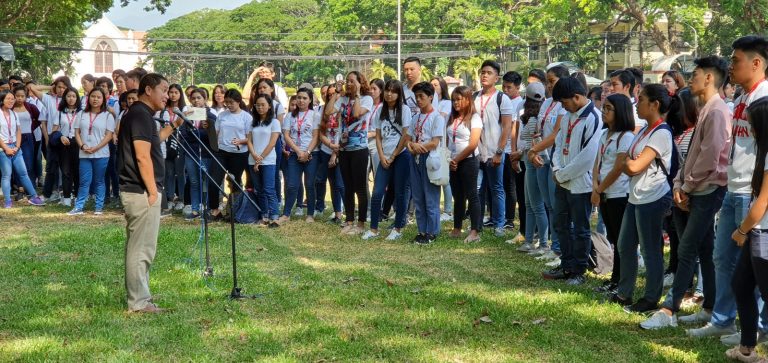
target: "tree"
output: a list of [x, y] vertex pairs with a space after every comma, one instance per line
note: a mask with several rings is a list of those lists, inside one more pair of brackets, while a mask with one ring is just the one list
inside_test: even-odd
[[469, 80], [472, 84], [474, 90], [480, 89], [479, 76], [479, 70], [482, 63], [484, 59], [478, 56], [457, 60], [454, 64], [454, 70], [456, 78], [461, 78], [459, 77], [465, 76], [469, 78]]
[[370, 72], [369, 79], [378, 78], [383, 80], [390, 79], [398, 77], [397, 71], [391, 67], [387, 65], [380, 59], [375, 59], [372, 63], [370, 67]]

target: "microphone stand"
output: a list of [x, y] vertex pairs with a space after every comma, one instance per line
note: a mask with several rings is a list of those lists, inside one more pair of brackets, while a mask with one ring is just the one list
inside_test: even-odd
[[[234, 204], [234, 191], [230, 188], [229, 198], [230, 220], [232, 261], [233, 279], [233, 286], [229, 297], [232, 299], [240, 299], [248, 297], [241, 293], [242, 289], [238, 284], [236, 241], [233, 204]], [[215, 156], [211, 150], [207, 147], [195, 132], [190, 132], [200, 145], [200, 146], [225, 173], [231, 184], [235, 186], [252, 205], [260, 212], [262, 211], [255, 202], [240, 184], [236, 182], [235, 178], [222, 164]], [[192, 158], [195, 162], [204, 172], [208, 179], [215, 184], [218, 189], [224, 194], [226, 193], [222, 186], [202, 167], [202, 163]], [[194, 128], [193, 124], [183, 116], [185, 126]], [[188, 154], [189, 150], [182, 146]], [[178, 140], [178, 135], [174, 135]], [[206, 254], [208, 252], [206, 246]], [[209, 256], [206, 257], [209, 261]]]

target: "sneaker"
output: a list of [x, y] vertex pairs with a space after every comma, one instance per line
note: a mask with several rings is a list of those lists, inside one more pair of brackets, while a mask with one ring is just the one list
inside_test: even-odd
[[62, 198], [61, 202], [60, 204], [66, 207], [72, 207], [72, 205], [71, 198]]
[[399, 232], [393, 229], [392, 230], [388, 236], [387, 236], [386, 240], [393, 241], [391, 240], [396, 240], [400, 238], [401, 238], [402, 234]]
[[542, 273], [542, 277], [547, 280], [565, 280], [575, 276], [571, 276], [571, 274], [560, 267], [556, 267], [550, 270], [549, 270]]
[[432, 243], [436, 240], [436, 236], [431, 234], [423, 234], [421, 238], [417, 241], [415, 241], [416, 244], [423, 245], [428, 245]]
[[608, 301], [611, 303], [619, 304], [620, 306], [627, 307], [632, 305], [632, 299], [630, 298], [623, 298], [618, 295], [618, 293], [612, 293], [610, 296]]
[[[741, 332], [736, 332], [736, 333], [728, 335], [721, 336], [720, 341], [725, 345], [730, 346], [739, 345], [741, 340]], [[757, 339], [757, 344], [765, 343], [768, 339], [768, 334], [762, 332], [758, 332]]]
[[[504, 225], [503, 228], [508, 229], [514, 229], [514, 221], [512, 220], [507, 220]], [[519, 236], [519, 233], [518, 234]]]
[[179, 211], [183, 210], [184, 208], [184, 203], [182, 202], [177, 202], [174, 207], [173, 209]]
[[679, 317], [679, 322], [684, 323], [705, 323], [711, 321], [712, 314], [703, 309], [701, 309], [694, 314]]
[[630, 313], [638, 313], [643, 314], [658, 310], [658, 303], [649, 301], [643, 298], [631, 305], [624, 308], [625, 312]]
[[738, 361], [743, 362], [764, 362], [766, 361], [761, 359], [758, 355], [756, 350], [754, 349], [748, 354], [744, 354], [741, 350], [741, 345], [739, 344], [726, 351], [725, 354], [729, 359]]
[[161, 210], [160, 218], [162, 219], [171, 215], [172, 213], [171, 209], [169, 208], [170, 209]]
[[544, 261], [559, 259], [559, 256], [553, 251], [549, 250], [544, 253], [536, 257], [535, 256], [535, 260]]
[[663, 286], [663, 287], [668, 288], [666, 287], [671, 287], [674, 281], [675, 274], [670, 272], [664, 275]]
[[13, 208], [12, 207], [12, 201], [10, 199], [6, 199], [4, 204], [4, 208], [7, 209]]
[[483, 221], [483, 226], [488, 227], [489, 227], [493, 226], [493, 222], [491, 221], [490, 217], [485, 217]]
[[271, 228], [277, 228], [281, 225], [275, 220], [271, 220], [273, 221], [270, 221], [268, 227]]
[[191, 211], [190, 213], [186, 214], [185, 220], [187, 221], [191, 221], [195, 220], [200, 217], [200, 213], [197, 211]]
[[96, 210], [95, 212], [94, 210], [94, 215], [100, 216], [98, 215], [103, 215], [103, 211], [101, 210]]
[[411, 241], [416, 244], [421, 244], [423, 240], [425, 237], [425, 235], [421, 233], [419, 233], [414, 237], [415, 238]]
[[302, 216], [304, 215], [304, 211], [303, 208], [297, 208], [294, 213], [295, 216]]
[[516, 249], [516, 251], [520, 252], [524, 252], [526, 253], [530, 251], [534, 250], [538, 247], [531, 243], [524, 243], [524, 244]]
[[497, 237], [504, 237], [506, 234], [506, 232], [503, 227], [499, 228], [495, 228], [494, 231], [494, 235]]
[[546, 246], [543, 246], [539, 245], [539, 247], [531, 250], [527, 252], [528, 255], [535, 256], [539, 256], [545, 254], [550, 251], [550, 248]]
[[607, 293], [612, 291], [616, 289], [618, 285], [619, 284], [610, 281], [606, 281], [600, 286], [594, 289], [595, 292], [602, 293]]
[[192, 214], [193, 213], [191, 205], [185, 205], [182, 210], [182, 214], [186, 216], [188, 216]]
[[28, 203], [34, 206], [44, 206], [45, 204], [45, 203], [40, 196], [36, 196], [28, 200]]
[[573, 276], [566, 280], [566, 284], [570, 286], [578, 286], [582, 285], [586, 282], [586, 278], [583, 274], [580, 274]]
[[379, 236], [379, 233], [377, 232], [375, 233], [370, 230], [368, 230], [362, 235], [362, 239], [365, 240], [373, 239], [374, 238]]
[[545, 266], [550, 267], [557, 267], [561, 265], [561, 261], [558, 257], [558, 259], [555, 259], [545, 264]]
[[450, 215], [446, 213], [442, 213], [440, 216], [440, 222], [445, 222], [454, 220], [452, 219], [454, 218]]
[[327, 221], [327, 222], [332, 224], [336, 224], [337, 225], [341, 223], [341, 219], [335, 216], [334, 216]]
[[59, 192], [58, 191], [54, 191], [48, 199], [47, 197], [48, 202], [55, 202], [60, 200], [61, 198], [61, 196]]
[[640, 323], [640, 327], [647, 330], [654, 330], [669, 327], [677, 327], [677, 318], [675, 314], [670, 316], [661, 310], [657, 310], [651, 317], [644, 321]]
[[83, 215], [84, 213], [82, 209], [73, 209], [68, 212], [67, 211], [67, 215], [72, 216], [76, 216]]
[[318, 210], [314, 212], [313, 217], [316, 218], [316, 219], [321, 217], [323, 212]]
[[[736, 329], [735, 325], [731, 325], [727, 327], [719, 327], [715, 325], [708, 322], [704, 327], [694, 329], [690, 329], [686, 330], [687, 336], [698, 338], [716, 336], [721, 337], [725, 335], [731, 335], [736, 333]], [[740, 333], [739, 336], [740, 339]]]

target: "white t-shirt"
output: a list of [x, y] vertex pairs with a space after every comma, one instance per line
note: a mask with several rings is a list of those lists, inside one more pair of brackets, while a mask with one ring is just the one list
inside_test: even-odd
[[[604, 130], [600, 140], [600, 147], [598, 156], [600, 159], [599, 180], [603, 181], [614, 167], [618, 153], [626, 153], [635, 136], [632, 131], [620, 132], [613, 132], [608, 139], [609, 131]], [[629, 176], [623, 173], [621, 173], [617, 180], [603, 192], [608, 199], [623, 197], [627, 196], [629, 188]]]
[[[768, 229], [768, 212], [766, 212], [761, 219], [758, 224], [753, 227], [753, 229]], [[764, 172], [768, 170], [768, 155], [766, 155], [766, 159], [767, 161], [764, 168]], [[750, 205], [751, 207], [751, 202]]]
[[7, 144], [12, 143], [19, 142], [19, 140], [16, 140], [16, 131], [18, 127], [19, 123], [18, 117], [14, 111], [10, 109], [9, 114], [9, 118], [6, 118], [4, 112], [0, 111], [0, 138], [2, 138], [3, 142]]
[[[340, 140], [341, 134], [340, 126], [338, 122], [338, 114], [333, 114], [328, 117], [326, 124], [326, 135], [329, 139], [332, 144], [339, 144]], [[333, 150], [326, 145], [321, 143], [320, 147], [321, 151], [329, 155], [333, 153]]]
[[407, 83], [403, 83], [404, 105], [408, 107], [411, 111], [412, 118], [420, 111], [415, 99], [415, 95], [412, 90], [408, 87]]
[[382, 141], [382, 149], [386, 158], [390, 158], [399, 143], [403, 133], [407, 134], [411, 126], [411, 116], [410, 109], [404, 105], [402, 106], [401, 114], [402, 125], [397, 125], [396, 121], [396, 111], [393, 109], [386, 109], [389, 117], [387, 120], [381, 120], [381, 113], [384, 112], [384, 107], [380, 108], [373, 116], [373, 124], [376, 130], [380, 130]]
[[449, 100], [438, 100], [437, 102], [433, 102], [433, 107], [444, 117], [446, 124], [450, 118], [450, 117], [452, 110], [452, 102]]
[[[40, 115], [39, 120], [43, 120], [50, 121], [49, 119], [55, 116], [58, 111], [59, 104], [62, 98], [51, 94], [45, 93], [41, 100], [43, 106], [46, 110], [40, 109], [40, 106], [36, 105], [40, 110]], [[48, 131], [50, 132], [51, 127], [48, 125]]]
[[217, 117], [215, 128], [217, 132], [219, 149], [226, 152], [233, 153], [244, 153], [248, 152], [247, 147], [240, 145], [234, 145], [232, 142], [233, 139], [245, 139], [247, 135], [252, 129], [252, 115], [248, 112], [241, 110], [236, 114], [232, 113], [228, 110], [220, 113]]
[[[440, 114], [434, 110], [427, 114], [422, 114], [420, 113], [415, 116], [412, 121], [411, 129], [409, 133], [412, 137], [413, 141], [423, 145], [429, 143], [435, 137], [440, 137], [442, 144], [445, 133], [445, 125], [444, 120]], [[430, 151], [430, 154], [436, 150], [437, 149]]]
[[[657, 161], [653, 160], [645, 171], [641, 174], [630, 177], [629, 194], [629, 202], [636, 205], [651, 203], [656, 201], [665, 195], [670, 191], [670, 187], [667, 181], [667, 177]], [[635, 160], [645, 147], [649, 147], [656, 151], [667, 171], [671, 168], [672, 146], [673, 141], [671, 133], [665, 129], [660, 129], [643, 136], [647, 127], [641, 130], [635, 137], [628, 151], [628, 156]]]
[[754, 101], [763, 97], [768, 96], [768, 81], [762, 80], [753, 91], [742, 95], [734, 102], [736, 104], [732, 121], [732, 140], [728, 171], [728, 191], [735, 193], [748, 194], [752, 193], [751, 184], [751, 180], [754, 168], [756, 156], [756, 147], [754, 138], [751, 127], [747, 120], [746, 108]]
[[353, 104], [347, 96], [340, 97], [335, 103], [334, 107], [339, 113], [340, 121], [344, 130], [348, 135], [348, 139], [347, 143], [344, 147], [344, 151], [353, 151], [368, 148], [367, 144], [368, 138], [367, 133], [369, 125], [367, 124], [373, 109], [373, 98], [367, 95], [359, 97], [360, 107], [368, 111], [360, 117], [356, 118], [351, 114], [354, 108]]
[[[84, 145], [91, 147], [97, 146], [104, 138], [107, 132], [114, 132], [115, 128], [115, 120], [112, 114], [108, 112], [102, 112], [97, 114], [81, 112], [75, 124], [75, 132], [79, 132], [80, 138]], [[105, 145], [97, 151], [91, 154], [86, 153], [82, 150], [79, 151], [79, 156], [81, 159], [94, 158], [109, 158], [109, 148]]]
[[[251, 135], [251, 139], [254, 150], [257, 154], [261, 154], [265, 148], [269, 145], [271, 138], [274, 133], [280, 134], [280, 123], [276, 118], [271, 121], [269, 125], [264, 125], [262, 124], [256, 127], [252, 128]], [[276, 154], [274, 146], [270, 151], [267, 157], [262, 160], [261, 165], [276, 165]], [[249, 153], [249, 165], [255, 165], [255, 161]]]
[[[283, 105], [287, 105], [289, 102], [286, 91], [285, 90], [281, 85], [277, 84], [275, 84], [275, 94], [278, 101]], [[276, 112], [276, 116], [280, 114]]]
[[16, 116], [18, 117], [19, 126], [20, 124], [22, 134], [27, 134], [32, 133], [32, 121], [31, 116], [29, 112], [25, 110], [26, 111], [20, 112], [16, 112]]
[[52, 118], [53, 126], [59, 126], [61, 135], [70, 138], [75, 138], [74, 129], [76, 120], [78, 120], [82, 111], [73, 113], [67, 112], [58, 112], [56, 116]]
[[520, 133], [523, 127], [522, 123], [520, 119], [524, 111], [524, 99], [519, 96], [513, 99], [509, 98], [512, 103], [514, 112], [512, 114], [513, 125], [517, 124], [518, 135], [517, 136], [517, 140], [512, 141], [512, 136], [511, 133], [507, 146], [507, 152], [511, 152], [511, 148], [512, 142], [516, 142], [516, 146], [519, 151], [522, 145], [520, 138]]
[[[454, 120], [451, 124], [447, 125], [447, 146], [451, 153], [451, 157], [454, 158], [466, 148], [470, 145], [469, 144], [471, 133], [471, 129], [483, 129], [483, 124], [478, 113], [474, 113], [471, 117], [470, 124], [470, 128], [467, 128], [466, 123], [459, 119]], [[478, 153], [477, 147], [471, 155], [477, 155]]]
[[[497, 102], [497, 95], [500, 91], [496, 90], [489, 96], [484, 96], [481, 92], [474, 100], [476, 111], [479, 113], [483, 123], [483, 131], [479, 145], [481, 161], [485, 161], [493, 157], [497, 149], [502, 130], [502, 126], [500, 122], [500, 116], [512, 116], [513, 120], [516, 110], [512, 102], [507, 95], [502, 93], [502, 101], [500, 107]], [[507, 152], [511, 151], [511, 147], [508, 141], [503, 152]]]
[[275, 117], [276, 118], [286, 115], [286, 111], [282, 104], [277, 100], [273, 100], [273, 109]]
[[288, 114], [285, 118], [282, 127], [283, 131], [288, 131], [291, 138], [299, 149], [306, 152], [313, 137], [313, 131], [318, 129], [321, 121], [322, 114], [315, 110], [309, 110], [306, 112], [299, 112], [295, 118], [292, 114]]

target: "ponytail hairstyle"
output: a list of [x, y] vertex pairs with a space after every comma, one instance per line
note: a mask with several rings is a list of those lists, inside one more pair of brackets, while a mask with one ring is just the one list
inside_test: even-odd
[[533, 117], [538, 117], [539, 112], [543, 101], [539, 101], [529, 97], [526, 97], [524, 104], [524, 110], [523, 114], [520, 118], [523, 124], [523, 125], [527, 125], [528, 121]]
[[[403, 84], [399, 80], [391, 79], [386, 83], [382, 89], [382, 98], [385, 91], [386, 92], [396, 93], [398, 96], [395, 102], [395, 118], [394, 123], [398, 125], [398, 126], [402, 126], [403, 121], [402, 118], [402, 112], [404, 100]], [[386, 120], [391, 122], [389, 112], [389, 106], [384, 103], [380, 109], [380, 114], [379, 119], [382, 121]]]
[[747, 118], [752, 128], [755, 139], [756, 149], [756, 154], [755, 167], [752, 178], [751, 184], [753, 197], [758, 197], [762, 186], [765, 170], [765, 160], [768, 153], [768, 97], [762, 97], [751, 104], [747, 109]]
[[659, 105], [658, 110], [659, 114], [663, 115], [668, 113], [670, 108], [671, 100], [667, 90], [663, 85], [654, 83], [646, 85], [642, 88], [641, 92], [645, 94], [648, 99], [650, 103], [657, 102]]
[[[274, 113], [275, 113], [273, 103], [273, 101], [269, 95], [264, 94], [256, 95], [251, 106], [251, 111], [253, 118], [252, 127], [269, 126], [275, 116]], [[269, 107], [267, 112], [263, 121], [262, 120], [256, 109], [256, 102], [262, 98], [265, 100]]]
[[[309, 101], [308, 110], [312, 110], [313, 108], [313, 91], [307, 88], [299, 88], [296, 93], [297, 96], [300, 93], [304, 93], [308, 95]], [[299, 110], [297, 106], [292, 112], [291, 115], [295, 118], [296, 116], [297, 118], [300, 111]]]
[[462, 121], [468, 129], [471, 127], [471, 120], [473, 115], [476, 111], [473, 99], [473, 93], [471, 88], [467, 86], [460, 86], [452, 91], [451, 101], [453, 102], [455, 97], [459, 96], [463, 98], [469, 105], [462, 110], [457, 110], [453, 106], [447, 126], [453, 123], [453, 120], [457, 118], [462, 118]]
[[247, 107], [243, 101], [242, 94], [236, 89], [232, 88], [227, 90], [224, 95], [225, 99], [227, 98], [231, 99], [239, 104], [241, 110], [247, 110]]

